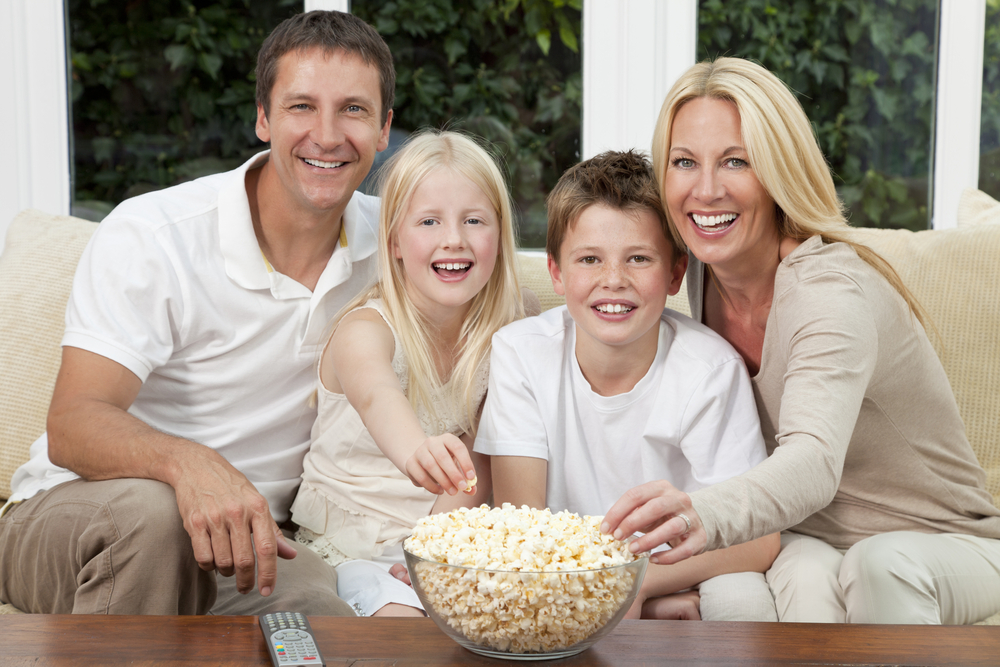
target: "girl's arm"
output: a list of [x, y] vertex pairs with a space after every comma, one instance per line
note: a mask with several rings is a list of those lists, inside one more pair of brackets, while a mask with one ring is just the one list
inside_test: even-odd
[[330, 391], [343, 392], [361, 418], [379, 448], [395, 466], [410, 477], [414, 484], [436, 494], [447, 493], [451, 495], [468, 488], [468, 481], [477, 475], [467, 447], [459, 438], [451, 434], [427, 438], [391, 366], [394, 349], [392, 332], [376, 310], [366, 308], [348, 314], [341, 320], [321, 360], [321, 378]]
[[468, 434], [463, 434], [460, 438], [469, 451], [478, 476], [471, 493], [457, 494], [453, 496], [449, 495], [441, 495], [432, 508], [431, 513], [447, 512], [462, 507], [477, 507], [485, 503], [489, 503], [493, 489], [490, 457], [486, 455], [472, 452], [473, 438]]

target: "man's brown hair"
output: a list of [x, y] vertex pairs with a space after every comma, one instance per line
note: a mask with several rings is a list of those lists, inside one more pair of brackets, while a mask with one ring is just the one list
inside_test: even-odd
[[385, 124], [394, 100], [395, 74], [391, 53], [384, 40], [371, 26], [351, 14], [334, 11], [317, 10], [293, 16], [279, 24], [264, 41], [258, 54], [256, 69], [256, 102], [263, 107], [266, 117], [270, 113], [270, 96], [276, 79], [280, 58], [290, 51], [302, 51], [317, 47], [329, 54], [337, 50], [357, 55], [368, 65], [373, 66], [378, 70], [380, 79], [381, 115], [381, 125]]
[[572, 167], [564, 173], [546, 200], [548, 220], [546, 251], [558, 264], [560, 260], [560, 248], [567, 232], [587, 207], [600, 204], [626, 213], [646, 209], [656, 214], [665, 237], [672, 246], [674, 261], [679, 257], [678, 249], [672, 240], [651, 164], [645, 156], [633, 150], [623, 152], [607, 151]]

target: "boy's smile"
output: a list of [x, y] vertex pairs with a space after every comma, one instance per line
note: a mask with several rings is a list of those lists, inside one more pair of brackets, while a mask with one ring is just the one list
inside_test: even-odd
[[555, 292], [566, 297], [567, 307], [577, 327], [577, 357], [586, 373], [586, 360], [607, 360], [609, 354], [619, 358], [623, 353], [635, 361], [648, 356], [647, 369], [656, 351], [660, 318], [668, 295], [677, 294], [686, 266], [686, 257], [674, 262], [672, 244], [667, 240], [655, 213], [645, 209], [622, 211], [598, 204], [585, 208], [575, 223], [570, 225], [562, 242], [558, 265], [550, 255], [548, 262]]

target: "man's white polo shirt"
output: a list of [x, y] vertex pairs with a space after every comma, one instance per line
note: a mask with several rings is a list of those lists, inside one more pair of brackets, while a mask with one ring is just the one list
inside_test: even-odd
[[[155, 428], [214, 448], [244, 474], [268, 500], [275, 520], [284, 521], [298, 484], [316, 412], [309, 402], [315, 386], [315, 366], [332, 317], [375, 278], [379, 199], [355, 192], [344, 214], [340, 243], [313, 291], [270, 268], [254, 235], [245, 188], [245, 172], [268, 158], [265, 151], [234, 171], [211, 176], [124, 201], [99, 226], [79, 263], [67, 312], [67, 327], [61, 344], [94, 352], [121, 364], [144, 382], [129, 412]], [[49, 462], [45, 434], [31, 447], [31, 459], [12, 476], [13, 501], [19, 501], [77, 476]]]

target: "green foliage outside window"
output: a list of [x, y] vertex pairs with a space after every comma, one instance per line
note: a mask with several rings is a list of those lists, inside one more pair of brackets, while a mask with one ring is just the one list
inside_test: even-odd
[[579, 43], [582, 0], [352, 0], [351, 11], [374, 26], [386, 40], [393, 55], [398, 77], [393, 127], [409, 131], [427, 127], [467, 130], [486, 139], [505, 164], [520, 220], [520, 242], [523, 247], [543, 247], [546, 227], [544, 199], [565, 169], [579, 161], [580, 119], [582, 88]]
[[981, 145], [982, 149], [979, 178], [979, 188], [995, 198], [1000, 199], [1000, 0], [987, 0], [985, 30], [984, 69], [982, 95]]
[[181, 0], [67, 0], [70, 32], [72, 117], [74, 126], [75, 213], [99, 220], [116, 203], [129, 196], [234, 167], [262, 147], [254, 132], [255, 113], [253, 71], [260, 42], [278, 22], [301, 10], [301, 0], [219, 0], [212, 2]]
[[825, 0], [822, 4], [808, 0], [701, 0], [699, 7], [699, 59], [727, 55], [750, 58], [764, 65], [790, 86], [804, 106], [833, 172], [839, 192], [850, 212], [850, 222], [856, 226], [926, 229], [928, 225], [928, 198], [935, 84], [937, 0]]
[[[254, 2], [250, 0], [136, 0], [126, 3], [103, 0], [69, 0], [73, 114], [75, 130], [75, 212], [98, 219], [125, 197], [234, 167], [262, 147], [254, 133], [254, 63], [261, 41], [279, 21], [303, 9], [301, 0]], [[379, 29], [394, 54], [398, 77], [394, 128], [411, 131], [424, 126], [462, 128], [490, 141], [505, 163], [522, 219], [522, 242], [527, 245], [544, 245], [544, 197], [563, 171], [579, 158], [581, 83], [579, 56], [580, 0], [405, 0], [377, 2], [354, 1], [352, 11]]]

